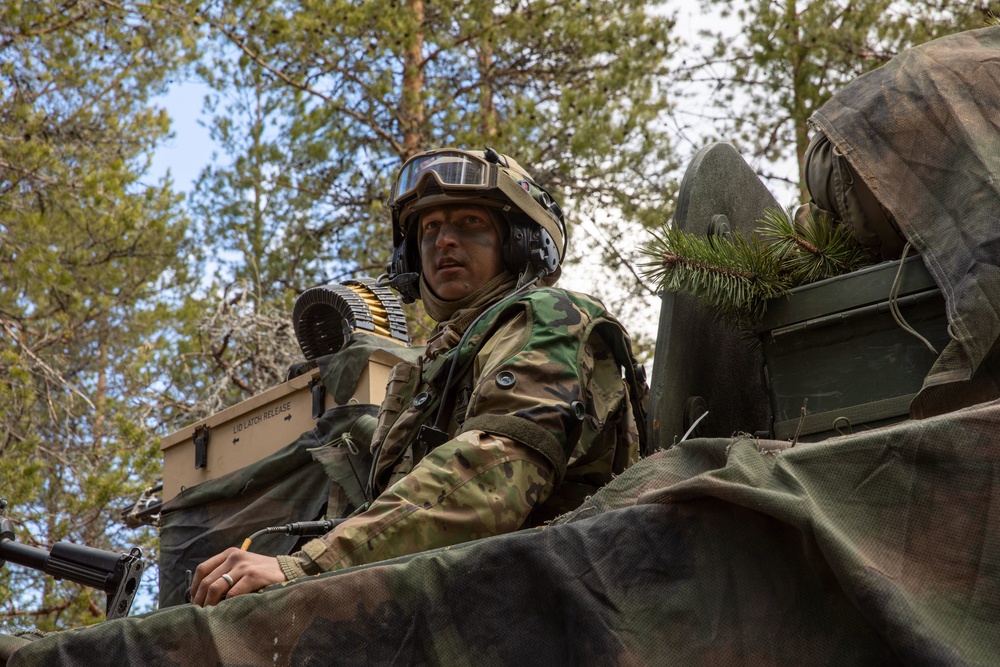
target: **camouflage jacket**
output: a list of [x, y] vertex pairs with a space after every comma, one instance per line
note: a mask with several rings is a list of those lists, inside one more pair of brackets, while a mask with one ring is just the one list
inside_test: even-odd
[[[642, 403], [646, 398], [645, 382], [635, 379], [629, 339], [620, 324], [592, 297], [552, 288], [541, 288], [502, 302], [472, 326], [461, 347], [456, 332], [434, 339], [418, 364], [399, 363], [391, 374], [373, 440], [372, 505], [325, 536], [307, 543], [300, 552], [278, 559], [288, 579], [381, 560], [534, 526], [578, 506], [583, 500], [639, 458]], [[430, 426], [438, 422], [437, 443]]]

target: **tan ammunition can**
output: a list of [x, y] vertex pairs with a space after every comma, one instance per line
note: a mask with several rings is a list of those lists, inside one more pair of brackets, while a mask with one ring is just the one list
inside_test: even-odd
[[[169, 500], [185, 489], [245, 467], [279, 450], [313, 427], [319, 415], [336, 405], [330, 392], [315, 388], [321, 386], [319, 369], [314, 369], [309, 373], [299, 376], [179, 430], [162, 439], [163, 465], [163, 502]], [[360, 375], [350, 402], [381, 404], [390, 372], [398, 358], [380, 349], [373, 353]]]

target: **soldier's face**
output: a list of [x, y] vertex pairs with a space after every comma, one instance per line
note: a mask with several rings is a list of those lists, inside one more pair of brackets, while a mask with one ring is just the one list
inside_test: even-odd
[[486, 211], [482, 206], [464, 205], [449, 205], [428, 209], [421, 214], [419, 224], [421, 228], [420, 253], [423, 274], [428, 284], [439, 298], [450, 301], [461, 299], [477, 290], [503, 271], [500, 236]]

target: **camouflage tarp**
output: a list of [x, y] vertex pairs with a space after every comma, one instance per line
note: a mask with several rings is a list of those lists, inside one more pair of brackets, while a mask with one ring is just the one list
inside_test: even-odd
[[5, 660], [11, 656], [15, 651], [25, 645], [30, 643], [31, 639], [13, 635], [0, 634], [0, 658]]
[[[314, 428], [274, 454], [251, 465], [214, 480], [187, 489], [164, 505], [160, 533], [159, 577], [159, 599], [161, 608], [183, 603], [188, 586], [186, 570], [192, 571], [204, 560], [234, 546], [240, 546], [246, 537], [263, 528], [298, 521], [323, 519], [330, 494], [330, 480], [321, 465], [315, 461], [310, 450], [328, 443], [352, 427], [361, 415], [375, 416], [377, 405], [347, 405], [329, 410], [318, 420]], [[275, 534], [260, 537], [252, 543], [254, 552], [272, 555], [289, 553], [302, 538]]]
[[226, 601], [210, 609], [183, 606], [48, 636], [16, 651], [9, 665], [83, 665], [534, 664], [724, 665], [731, 664], [992, 664], [1000, 653], [1000, 492], [1000, 401], [944, 416], [782, 450], [785, 444], [741, 438], [692, 440], [640, 462], [556, 525], [311, 578]]
[[[1000, 359], [995, 351], [1000, 337], [1000, 273], [997, 269], [1000, 198], [1000, 26], [944, 37], [901, 53], [883, 66], [858, 78], [839, 91], [811, 118], [856, 170], [885, 209], [893, 214], [902, 232], [922, 258], [946, 298], [948, 318], [954, 341], [946, 348], [927, 377], [923, 390], [911, 407], [914, 417], [938, 413], [1000, 396]], [[971, 386], [965, 382], [982, 370]]]
[[[421, 348], [408, 348], [383, 337], [355, 331], [350, 342], [342, 351], [318, 359], [323, 384], [339, 406], [328, 411], [317, 420], [315, 427], [270, 456], [234, 472], [185, 490], [163, 505], [160, 535], [160, 607], [182, 604], [187, 587], [186, 573], [208, 558], [232, 546], [239, 546], [251, 533], [269, 526], [339, 516], [352, 505], [357, 507], [361, 492], [349, 467], [354, 466], [366, 477], [371, 454], [367, 453], [378, 405], [348, 405], [362, 369], [376, 350], [385, 350], [397, 358], [416, 359]], [[266, 535], [254, 541], [253, 551], [273, 555], [289, 553], [302, 538], [282, 535]], [[359, 455], [351, 455], [345, 449], [331, 446], [355, 425], [363, 414], [371, 417], [371, 423], [354, 439], [360, 442]]]

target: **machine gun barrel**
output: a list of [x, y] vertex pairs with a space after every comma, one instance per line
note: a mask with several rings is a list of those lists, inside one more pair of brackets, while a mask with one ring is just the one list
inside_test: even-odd
[[6, 501], [0, 499], [0, 568], [7, 561], [44, 572], [58, 579], [64, 579], [103, 591], [107, 595], [106, 618], [110, 620], [126, 616], [131, 608], [145, 566], [139, 548], [133, 548], [128, 555], [65, 542], [56, 542], [50, 551], [16, 542], [13, 524], [3, 513], [6, 507]]

